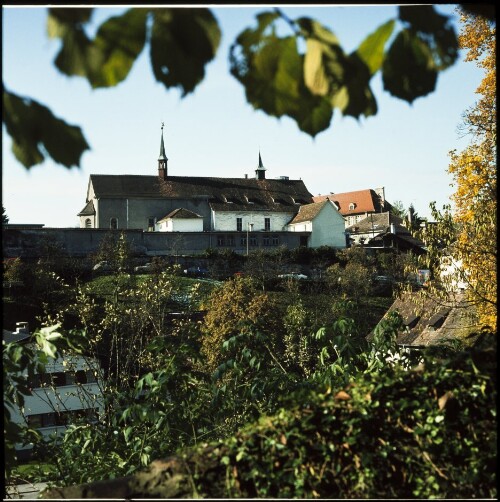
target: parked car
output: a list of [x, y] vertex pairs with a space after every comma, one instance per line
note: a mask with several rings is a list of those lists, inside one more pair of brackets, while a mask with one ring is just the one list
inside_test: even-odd
[[208, 274], [208, 270], [204, 268], [198, 267], [193, 267], [195, 266], [184, 269], [184, 274], [185, 274], [192, 277], [204, 277]]
[[395, 279], [391, 276], [383, 275], [379, 275], [374, 277], [374, 281], [377, 283], [386, 284], [391, 284], [395, 282]]
[[136, 266], [134, 269], [135, 272], [144, 273], [152, 272], [153, 270], [153, 264], [151, 263], [147, 263], [147, 264], [139, 266]]
[[107, 261], [101, 261], [94, 265], [93, 270], [93, 271], [106, 272], [112, 271], [112, 268]]
[[301, 280], [308, 279], [308, 276], [300, 273], [290, 273], [286, 274], [282, 274], [278, 276], [279, 278], [284, 279], [294, 279]]

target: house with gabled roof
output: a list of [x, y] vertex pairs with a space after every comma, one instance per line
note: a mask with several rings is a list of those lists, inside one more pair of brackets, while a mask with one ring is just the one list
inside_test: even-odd
[[392, 206], [385, 198], [385, 187], [361, 190], [342, 193], [331, 193], [327, 195], [320, 195], [313, 197], [313, 202], [320, 202], [324, 200], [330, 200], [335, 204], [340, 213], [344, 218], [346, 227], [350, 226], [372, 214], [385, 212], [390, 210]]
[[186, 209], [182, 208], [179, 208], [172, 211], [157, 222], [155, 230], [167, 232], [203, 232], [203, 220], [202, 216]]
[[371, 214], [345, 229], [350, 243], [372, 248], [391, 248], [399, 251], [406, 252], [410, 251], [418, 255], [425, 252], [425, 244], [419, 239], [413, 236], [404, 224], [402, 219], [388, 211], [387, 212]]
[[[162, 126], [157, 175], [90, 175], [85, 205], [79, 215], [81, 229], [111, 229], [144, 232], [142, 240], [150, 241], [151, 232], [165, 233], [183, 232], [183, 237], [189, 237], [190, 249], [202, 247], [228, 247], [240, 252], [250, 247], [281, 246], [294, 247], [308, 244], [312, 230], [300, 234], [295, 225], [289, 225], [302, 207], [313, 203], [313, 198], [302, 180], [292, 180], [285, 176], [272, 179], [267, 178], [260, 151], [254, 177], [245, 176], [237, 178], [174, 176], [169, 173]], [[319, 236], [319, 223], [312, 225]], [[342, 231], [340, 240], [345, 244]]]
[[307, 244], [308, 247], [316, 248], [322, 246], [329, 246], [338, 248], [342, 248], [346, 247], [346, 236], [344, 224], [344, 219], [332, 202], [328, 200], [322, 200], [324, 201], [304, 205], [300, 207], [297, 214], [288, 225], [288, 231], [298, 231], [311, 232]]
[[302, 180], [292, 180], [284, 176], [277, 179], [266, 179], [265, 170], [260, 153], [255, 177], [230, 178], [173, 176], [168, 173], [168, 159], [165, 152], [162, 125], [160, 152], [157, 175], [90, 175], [85, 206], [79, 214], [81, 228], [139, 229], [146, 231], [159, 230], [157, 224], [173, 211], [181, 209], [194, 214], [202, 221], [202, 228], [197, 222], [196, 227], [198, 231], [227, 231], [242, 232], [250, 228], [254, 231], [283, 232], [302, 204], [312, 203], [312, 196]]

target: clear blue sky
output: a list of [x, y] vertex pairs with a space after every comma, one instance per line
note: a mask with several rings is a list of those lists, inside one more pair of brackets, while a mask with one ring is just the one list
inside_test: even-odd
[[[411, 104], [385, 94], [379, 74], [371, 82], [379, 107], [378, 115], [360, 121], [335, 113], [330, 128], [313, 139], [301, 131], [290, 118], [277, 119], [255, 110], [246, 102], [243, 88], [228, 72], [228, 49], [237, 34], [247, 27], [255, 25], [255, 15], [269, 6], [212, 8], [222, 30], [222, 41], [216, 59], [208, 65], [205, 79], [193, 93], [182, 99], [178, 90], [167, 90], [154, 80], [147, 49], [143, 51], [126, 80], [115, 88], [92, 90], [85, 79], [61, 75], [52, 64], [60, 44], [46, 36], [46, 8], [3, 8], [3, 83], [9, 91], [38, 100], [69, 123], [81, 126], [92, 149], [82, 156], [81, 168], [68, 169], [49, 160], [27, 171], [11, 154], [11, 141], [3, 127], [2, 199], [11, 223], [42, 223], [49, 227], [78, 227], [77, 213], [84, 208], [89, 174], [157, 174], [161, 122], [165, 121], [165, 142], [170, 175], [183, 176], [243, 177], [245, 173], [253, 175], [260, 149], [268, 177], [288, 176], [292, 179], [302, 178], [311, 194], [337, 193], [384, 186], [388, 201], [401, 200], [407, 208], [412, 202], [420, 216], [430, 216], [429, 203], [436, 200], [438, 207], [449, 202], [451, 177], [446, 173], [450, 150], [464, 148], [469, 140], [458, 136], [457, 128], [463, 111], [476, 101], [475, 91], [483, 75], [474, 63], [459, 62], [439, 76], [436, 92]], [[332, 30], [348, 52], [354, 50], [364, 38], [381, 24], [397, 14], [396, 6], [281, 6], [290, 18], [306, 15], [317, 19]], [[109, 16], [124, 9], [101, 7], [94, 13], [92, 29]], [[438, 12], [453, 15], [459, 28], [453, 5], [437, 5]]]

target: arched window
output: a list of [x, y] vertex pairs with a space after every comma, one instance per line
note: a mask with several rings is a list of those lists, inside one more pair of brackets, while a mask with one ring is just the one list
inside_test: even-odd
[[85, 221], [85, 228], [92, 228], [92, 223], [90, 218], [87, 218]]
[[349, 210], [354, 210], [355, 208], [355, 203], [351, 202], [349, 205]]
[[117, 218], [111, 218], [110, 221], [110, 228], [113, 229], [117, 229], [118, 225], [118, 221]]

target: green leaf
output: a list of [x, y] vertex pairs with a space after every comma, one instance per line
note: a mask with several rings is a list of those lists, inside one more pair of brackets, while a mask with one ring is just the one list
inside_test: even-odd
[[[344, 115], [350, 115], [354, 117], [374, 115], [377, 111], [376, 101], [368, 84], [372, 74], [370, 70], [376, 71], [380, 65], [383, 57], [383, 49], [386, 41], [393, 29], [394, 21], [385, 24], [369, 37], [365, 41], [353, 55], [346, 56], [333, 33], [319, 23], [308, 18], [301, 18], [298, 22], [306, 36], [306, 53], [304, 59], [304, 78], [305, 84], [312, 94], [326, 97], [330, 107], [339, 108]], [[321, 120], [326, 119], [328, 110], [325, 104], [313, 109], [313, 114]]]
[[[73, 26], [64, 24], [60, 24], [55, 28], [50, 28], [62, 39], [62, 46], [54, 62], [55, 66], [65, 75], [86, 77], [88, 73], [88, 65], [89, 53], [91, 46], [91, 42], [83, 30], [81, 26]], [[49, 25], [54, 24], [53, 20]]]
[[59, 36], [62, 40], [62, 47], [56, 58], [55, 63], [59, 70], [66, 75], [81, 76], [86, 77], [93, 88], [114, 86], [126, 78], [134, 62], [144, 47], [146, 35], [146, 18], [148, 11], [144, 9], [135, 8], [130, 9], [120, 16], [113, 17], [107, 20], [99, 27], [95, 40], [90, 40], [85, 33], [80, 22], [74, 22], [56, 17], [53, 10], [49, 10], [48, 27], [49, 36]]
[[378, 27], [376, 31], [369, 35], [361, 44], [355, 52], [360, 59], [365, 63], [369, 70], [370, 76], [377, 72], [381, 68], [384, 56], [384, 52], [385, 44], [392, 34], [395, 24], [395, 20], [391, 20]]
[[76, 26], [89, 22], [92, 16], [93, 12], [93, 8], [66, 8], [58, 7], [56, 8], [49, 8], [49, 17], [55, 20], [61, 24]]
[[280, 15], [276, 12], [267, 11], [260, 13], [256, 16], [258, 24], [257, 29], [247, 29], [240, 33], [236, 39], [236, 43], [240, 45], [250, 47], [253, 45], [259, 44], [264, 32], [269, 26], [272, 22], [276, 20]]
[[331, 96], [331, 104], [341, 110], [343, 114], [358, 118], [362, 115], [366, 117], [377, 114], [377, 104], [374, 96], [369, 86], [370, 74], [367, 66], [359, 57], [357, 53], [354, 53], [349, 56], [349, 65], [346, 65], [345, 85]]
[[314, 96], [305, 85], [303, 73], [304, 59], [298, 52], [295, 37], [280, 38], [270, 35], [262, 39], [260, 45], [240, 45], [236, 43], [231, 47], [230, 54], [231, 73], [244, 85], [247, 99], [256, 109], [260, 109], [273, 116], [279, 117], [286, 115], [295, 120], [300, 129], [312, 136], [325, 129], [329, 126], [332, 115], [332, 110], [327, 100], [320, 96]]
[[401, 21], [409, 24], [412, 31], [418, 32], [421, 38], [426, 41], [431, 50], [435, 67], [439, 71], [445, 69], [454, 64], [458, 57], [458, 42], [457, 37], [449, 16], [438, 14], [433, 6], [429, 5], [417, 5], [413, 6], [399, 6], [399, 17]]
[[151, 36], [151, 61], [155, 78], [167, 87], [180, 87], [183, 96], [193, 91], [197, 84], [201, 82], [205, 74], [205, 65], [214, 58], [220, 42], [221, 33], [217, 22], [209, 9], [153, 9], [154, 21]]
[[314, 39], [307, 39], [306, 52], [304, 59], [304, 78], [306, 86], [313, 94], [323, 96], [330, 92], [330, 81], [326, 73], [323, 59], [325, 54], [324, 51], [324, 44]]
[[48, 155], [56, 162], [68, 167], [75, 166], [79, 167], [81, 155], [90, 148], [79, 127], [71, 125], [54, 116], [49, 109], [37, 102], [28, 98], [24, 98], [4, 90], [3, 97], [3, 121], [9, 134], [13, 141], [12, 150], [17, 159], [26, 167], [30, 168], [44, 161]]
[[92, 47], [88, 54], [89, 80], [94, 88], [114, 86], [126, 78], [132, 66], [144, 47], [146, 36], [146, 23], [147, 9], [134, 8], [129, 10], [121, 16], [111, 18], [101, 25], [98, 31]]
[[50, 38], [61, 38], [69, 31], [76, 29], [81, 29], [81, 25], [90, 21], [93, 12], [93, 8], [48, 8], [47, 25], [47, 33]]
[[412, 103], [416, 98], [427, 95], [435, 89], [437, 78], [437, 72], [435, 68], [430, 47], [418, 35], [409, 30], [401, 30], [389, 49], [383, 64], [383, 76], [384, 89], [388, 91], [394, 96]]
[[317, 40], [328, 46], [340, 46], [338, 39], [333, 32], [314, 19], [304, 17], [297, 19], [296, 23], [302, 30], [303, 34], [307, 39], [312, 38]]

